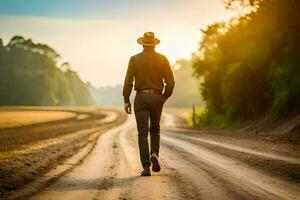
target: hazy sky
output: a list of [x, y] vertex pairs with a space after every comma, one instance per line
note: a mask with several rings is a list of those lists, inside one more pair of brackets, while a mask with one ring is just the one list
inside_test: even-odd
[[45, 42], [59, 52], [64, 61], [68, 61], [74, 70], [76, 70], [84, 81], [89, 81], [95, 86], [114, 85], [122, 83], [130, 56], [141, 51], [141, 47], [136, 42], [137, 37], [142, 36], [145, 31], [154, 31], [161, 42], [156, 49], [167, 56], [172, 64], [178, 58], [189, 58], [192, 52], [198, 48], [201, 37], [200, 28], [203, 28], [213, 22], [227, 20], [235, 14], [223, 8], [222, 0], [83, 0], [0, 0], [0, 37], [7, 43], [10, 38], [15, 35], [21, 35], [32, 39], [37, 42]]

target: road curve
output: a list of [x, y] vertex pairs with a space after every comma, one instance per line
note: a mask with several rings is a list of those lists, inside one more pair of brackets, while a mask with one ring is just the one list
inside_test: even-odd
[[[136, 200], [147, 199], [221, 199], [299, 199], [300, 195], [300, 186], [296, 183], [279, 176], [273, 176], [263, 170], [251, 166], [247, 163], [201, 145], [202, 144], [197, 142], [205, 142], [209, 145], [221, 146], [232, 151], [236, 151], [246, 156], [250, 154], [261, 157], [265, 156], [278, 162], [282, 162], [300, 167], [299, 162], [299, 158], [290, 158], [268, 153], [268, 154], [239, 146], [201, 138], [201, 136], [187, 136], [166, 130], [162, 131], [161, 159], [162, 171], [159, 173], [153, 173], [151, 177], [140, 177], [139, 173], [141, 169], [137, 145], [137, 133], [135, 128], [136, 124], [132, 115], [125, 123], [102, 134], [98, 139], [95, 147], [82, 163], [66, 174], [59, 178], [45, 189], [30, 198], [38, 200], [53, 199], [97, 199], [101, 200], [110, 199], [132, 199]], [[172, 118], [165, 115], [166, 127], [172, 125]]]

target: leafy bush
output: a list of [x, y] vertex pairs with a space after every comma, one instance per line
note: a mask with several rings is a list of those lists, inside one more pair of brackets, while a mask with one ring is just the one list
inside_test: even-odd
[[233, 120], [233, 119], [221, 114], [216, 113], [211, 109], [206, 107], [205, 109], [200, 110], [195, 113], [195, 122], [194, 126], [196, 127], [200, 126], [204, 126], [216, 128], [232, 128], [240, 126], [240, 121], [236, 120]]

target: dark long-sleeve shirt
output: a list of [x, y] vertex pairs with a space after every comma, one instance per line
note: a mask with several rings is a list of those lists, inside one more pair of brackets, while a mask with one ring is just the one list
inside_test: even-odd
[[152, 49], [144, 49], [144, 51], [138, 54], [131, 57], [129, 62], [127, 71], [124, 83], [123, 90], [124, 102], [128, 104], [134, 81], [134, 90], [140, 90], [151, 89], [164, 91], [163, 90], [165, 86], [165, 89], [163, 94], [163, 98], [167, 98], [171, 96], [175, 84], [173, 75], [168, 59], [163, 55], [156, 52]]

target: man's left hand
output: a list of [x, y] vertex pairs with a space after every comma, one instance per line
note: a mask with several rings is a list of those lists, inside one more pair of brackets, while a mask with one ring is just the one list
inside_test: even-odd
[[125, 103], [125, 104], [124, 108], [126, 113], [128, 114], [132, 114], [131, 105], [131, 103]]

